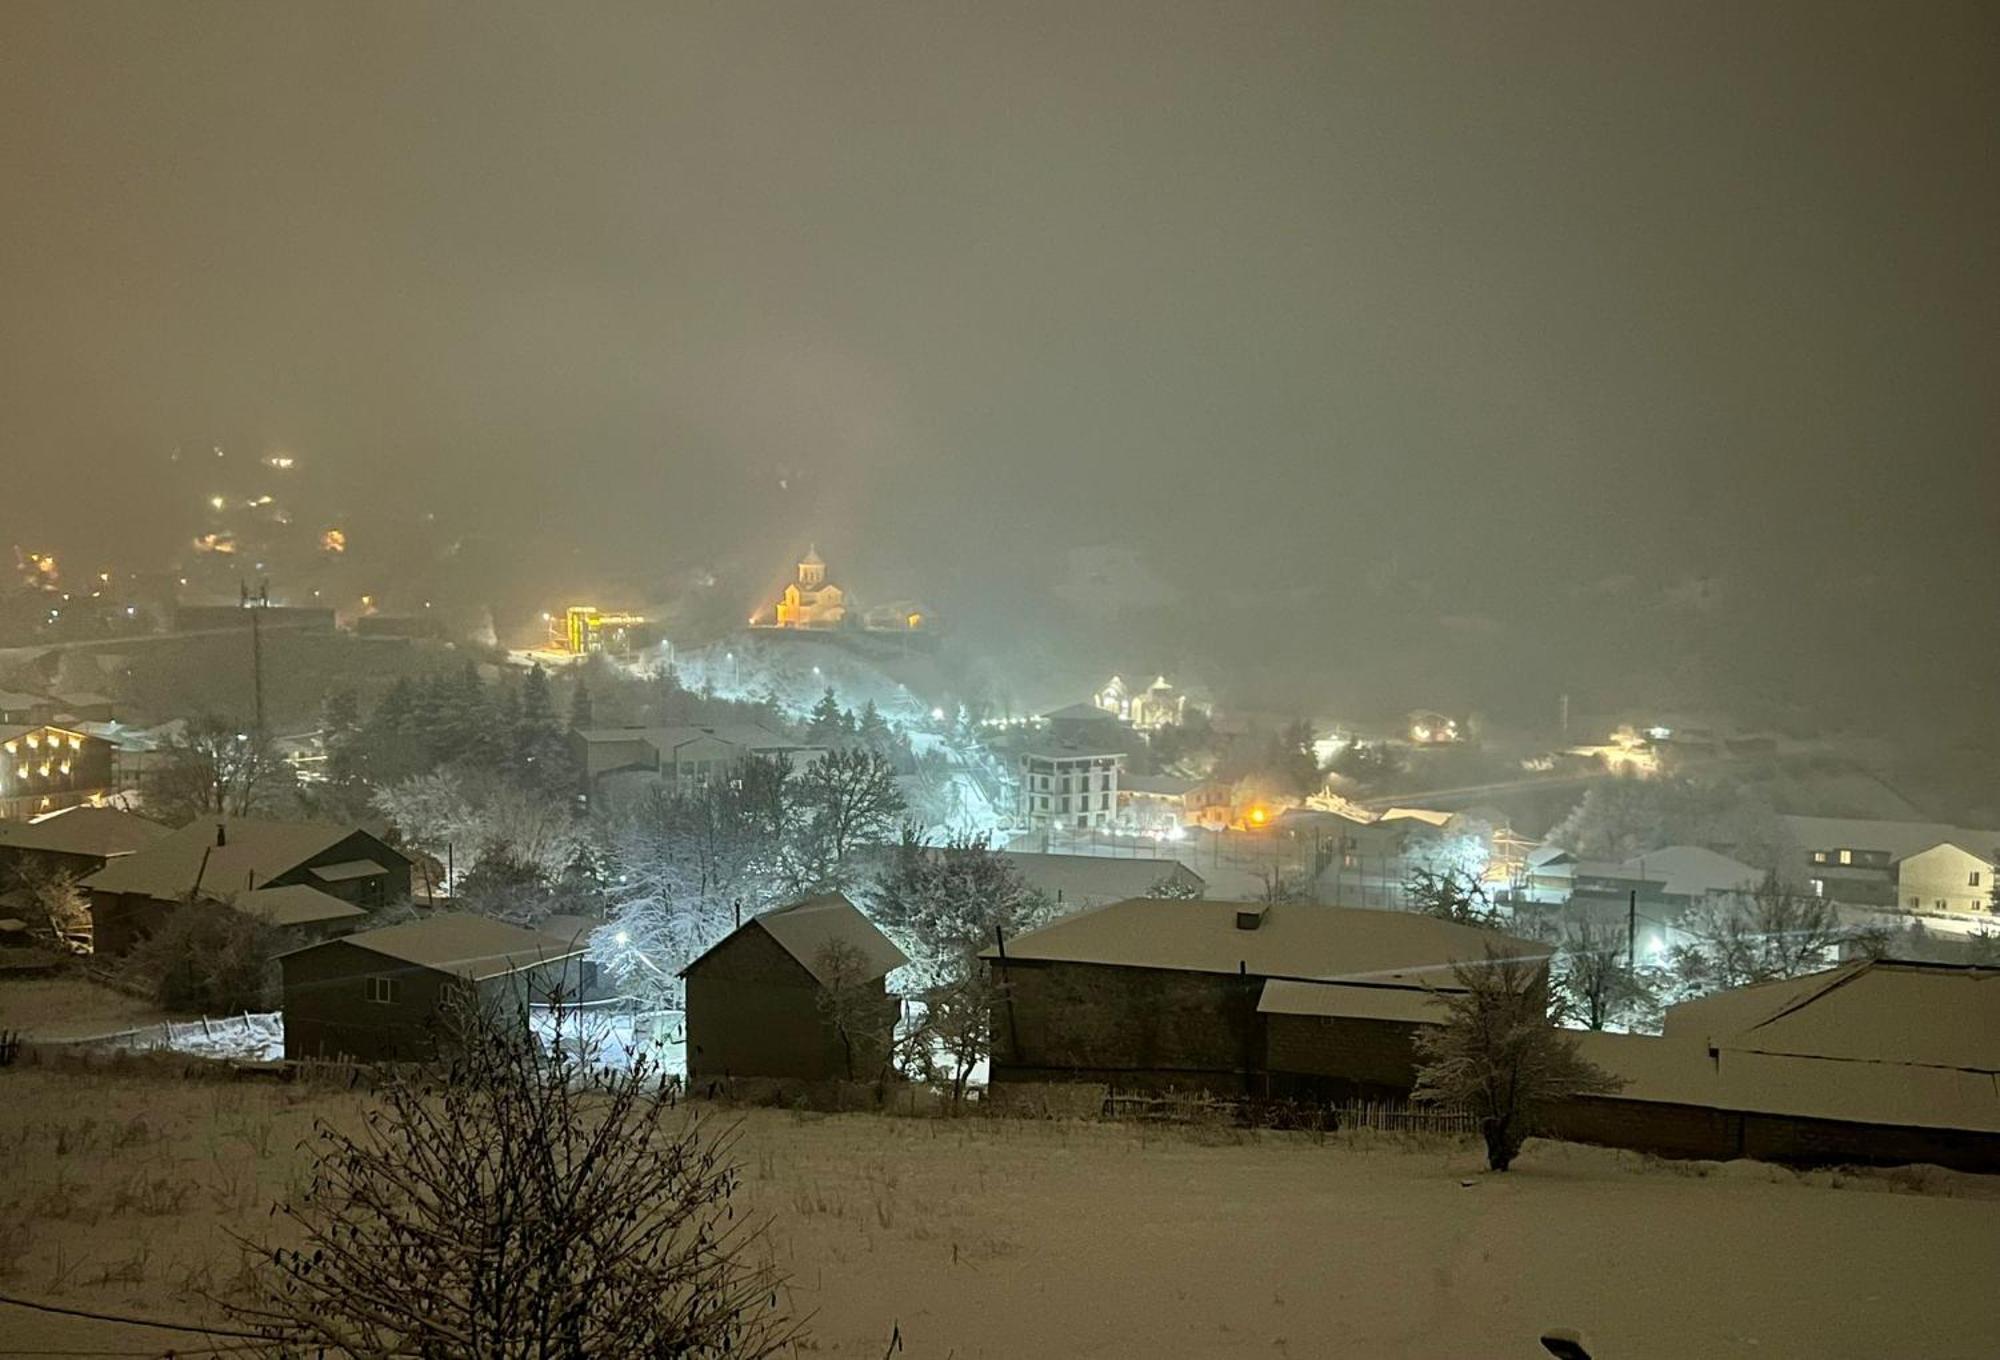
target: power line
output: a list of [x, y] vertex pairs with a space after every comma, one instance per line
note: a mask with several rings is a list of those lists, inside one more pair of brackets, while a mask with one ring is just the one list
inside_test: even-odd
[[219, 1326], [178, 1323], [130, 1315], [111, 1314], [53, 1304], [0, 1293], [0, 1303], [40, 1312], [119, 1324], [202, 1335], [240, 1338], [268, 1343], [274, 1339], [270, 1333], [248, 1331]]

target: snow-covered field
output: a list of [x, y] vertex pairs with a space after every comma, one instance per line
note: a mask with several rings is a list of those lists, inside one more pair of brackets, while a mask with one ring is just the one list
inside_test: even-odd
[[[813, 1319], [811, 1355], [879, 1358], [899, 1327], [906, 1357], [1137, 1356], [1179, 1357], [1390, 1356], [1536, 1357], [1543, 1328], [1578, 1327], [1602, 1360], [1699, 1356], [1984, 1356], [2000, 1353], [2000, 1322], [1984, 1285], [1987, 1263], [2000, 1259], [2000, 1183], [1939, 1172], [1797, 1174], [1754, 1164], [1670, 1167], [1602, 1150], [1532, 1142], [1515, 1173], [1483, 1176], [1471, 1148], [1190, 1128], [968, 1118], [954, 1121], [750, 1110], [717, 1113], [739, 1125], [744, 1207], [768, 1222], [771, 1251], [792, 1277], [785, 1299]], [[0, 1069], [0, 1143], [9, 1153], [0, 1187], [0, 1291], [90, 1308], [189, 1318], [235, 1274], [229, 1232], [273, 1233], [267, 1206], [301, 1182], [300, 1142], [316, 1116], [351, 1124], [364, 1098], [301, 1087]], [[159, 1354], [163, 1334], [0, 1308], [5, 1348]]]

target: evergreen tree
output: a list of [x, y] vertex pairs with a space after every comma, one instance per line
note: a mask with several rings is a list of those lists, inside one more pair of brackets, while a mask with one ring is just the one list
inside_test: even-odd
[[321, 705], [319, 740], [320, 749], [325, 758], [323, 767], [328, 799], [337, 810], [356, 808], [366, 800], [367, 789], [361, 746], [362, 726], [357, 695], [352, 688], [341, 688], [325, 694]]
[[452, 725], [452, 744], [458, 760], [474, 766], [493, 768], [501, 764], [506, 743], [498, 728], [492, 698], [474, 663], [469, 660], [460, 672], [453, 690], [454, 700], [448, 717]]
[[538, 663], [531, 668], [520, 687], [520, 714], [513, 730], [513, 773], [527, 787], [552, 795], [572, 793], [575, 785], [575, 772], [569, 756], [568, 744], [557, 718], [548, 675]]
[[814, 744], [830, 747], [837, 745], [845, 730], [842, 718], [842, 711], [832, 688], [828, 687], [810, 712], [807, 728], [809, 738]]
[[860, 742], [870, 750], [885, 755], [892, 755], [895, 742], [893, 732], [872, 699], [866, 701], [859, 717], [856, 731]]
[[581, 730], [595, 726], [594, 705], [587, 677], [579, 672], [572, 690], [569, 723], [570, 730]]

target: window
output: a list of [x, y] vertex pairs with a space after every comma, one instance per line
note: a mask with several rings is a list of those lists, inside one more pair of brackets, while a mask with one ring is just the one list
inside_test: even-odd
[[399, 1000], [399, 983], [396, 978], [372, 976], [366, 979], [368, 1001], [373, 1003], [394, 1004]]
[[1853, 852], [1849, 850], [1841, 850], [1839, 853], [1839, 862], [1843, 865], [1851, 865], [1853, 861]]
[[1947, 899], [1937, 899], [1935, 905], [1940, 912], [1948, 909]]
[[1820, 898], [1825, 897], [1825, 879], [1817, 877], [1810, 879], [1810, 888], [1813, 895]]
[[1823, 864], [1827, 862], [1827, 853], [1824, 851], [1815, 851], [1812, 856], [1813, 862]]
[[1921, 903], [1920, 896], [1912, 895], [1909, 900], [1909, 907], [1914, 910], [1920, 909]]
[[1969, 875], [1968, 886], [1978, 888], [1981, 884], [1981, 871], [1977, 870], [1972, 870]]

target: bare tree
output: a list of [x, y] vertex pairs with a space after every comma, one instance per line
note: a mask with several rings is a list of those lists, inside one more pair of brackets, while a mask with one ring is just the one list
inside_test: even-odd
[[835, 862], [842, 862], [860, 845], [881, 843], [894, 833], [906, 808], [891, 761], [871, 749], [857, 748], [833, 750], [795, 776], [796, 795]]
[[1842, 926], [1834, 903], [1814, 895], [1793, 890], [1772, 874], [1750, 896], [1735, 895], [1692, 909], [1681, 924], [1696, 939], [1693, 947], [1714, 987], [1727, 988], [1794, 977], [1821, 969], [1837, 960], [1840, 947], [1858, 936]]
[[1403, 882], [1405, 901], [1409, 910], [1462, 924], [1488, 926], [1494, 923], [1496, 915], [1483, 885], [1475, 875], [1461, 868], [1420, 866], [1411, 869]]
[[575, 1023], [558, 1007], [553, 1041], [545, 1053], [529, 1034], [525, 1015], [463, 1014], [450, 1069], [394, 1079], [357, 1133], [316, 1124], [311, 1182], [299, 1198], [277, 1207], [304, 1235], [298, 1248], [251, 1249], [266, 1287], [263, 1298], [236, 1311], [269, 1332], [272, 1352], [580, 1360], [599, 1355], [764, 1357], [783, 1349], [799, 1334], [776, 1309], [776, 1272], [749, 1259], [755, 1233], [731, 1207], [739, 1176], [729, 1160], [731, 1144], [691, 1116], [675, 1117], [675, 1091], [643, 1052], [626, 1068], [596, 1067], [563, 1032]]
[[845, 1073], [850, 1082], [864, 1075], [874, 1080], [882, 1077], [891, 1058], [896, 1016], [895, 1007], [872, 984], [878, 975], [871, 975], [861, 951], [845, 940], [828, 940], [814, 957], [820, 986], [817, 998], [822, 1017], [842, 1045]]
[[1314, 896], [1309, 881], [1296, 875], [1288, 875], [1273, 869], [1258, 870], [1257, 876], [1261, 884], [1257, 900], [1268, 905], [1303, 904], [1312, 902]]
[[915, 1078], [949, 1090], [952, 1111], [961, 1109], [970, 1077], [977, 1064], [991, 1054], [993, 1012], [1004, 998], [991, 969], [979, 960], [969, 960], [952, 975], [925, 989], [920, 998], [920, 1015], [902, 1042], [903, 1068]]
[[1572, 926], [1562, 937], [1559, 965], [1554, 978], [1558, 991], [1557, 1003], [1566, 1016], [1591, 1030], [1602, 1030], [1607, 1023], [1644, 1005], [1648, 990], [1631, 969], [1625, 934], [1602, 924], [1586, 922]]
[[212, 715], [189, 720], [178, 734], [171, 737], [145, 781], [146, 810], [178, 826], [205, 816], [246, 817], [274, 810], [295, 782], [291, 768], [277, 753], [265, 734], [231, 724]]
[[1478, 1119], [1491, 1170], [1507, 1171], [1526, 1139], [1541, 1128], [1551, 1106], [1574, 1095], [1614, 1091], [1621, 1083], [1578, 1056], [1573, 1042], [1551, 1024], [1549, 1016], [1549, 968], [1547, 960], [1498, 954], [1489, 949], [1483, 962], [1455, 966], [1456, 992], [1439, 993], [1447, 1013], [1444, 1024], [1420, 1030], [1415, 1041], [1420, 1061], [1415, 1099], [1467, 1109]]

